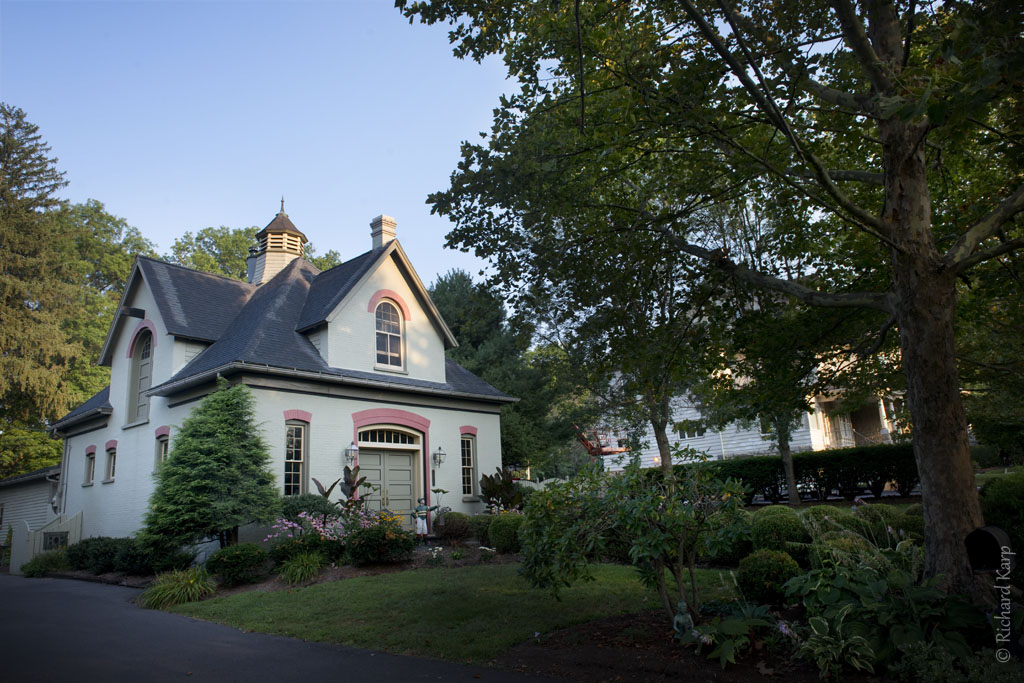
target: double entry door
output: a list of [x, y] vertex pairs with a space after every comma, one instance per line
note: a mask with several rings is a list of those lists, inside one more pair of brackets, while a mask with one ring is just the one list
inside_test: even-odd
[[414, 525], [411, 514], [416, 504], [415, 467], [417, 451], [390, 450], [370, 448], [359, 448], [359, 474], [366, 477], [366, 482], [377, 488], [370, 496], [367, 506], [378, 511], [385, 508], [401, 516], [404, 528], [411, 529]]

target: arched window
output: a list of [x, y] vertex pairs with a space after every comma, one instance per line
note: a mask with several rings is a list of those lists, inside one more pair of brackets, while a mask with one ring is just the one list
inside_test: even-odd
[[376, 328], [376, 365], [391, 368], [402, 368], [403, 323], [399, 310], [395, 305], [387, 301], [382, 301], [376, 308], [375, 312]]
[[152, 354], [153, 340], [150, 331], [143, 331], [135, 340], [132, 358], [132, 368], [127, 406], [128, 414], [127, 421], [131, 423], [140, 422], [148, 420], [149, 397], [144, 394], [151, 387], [152, 371]]

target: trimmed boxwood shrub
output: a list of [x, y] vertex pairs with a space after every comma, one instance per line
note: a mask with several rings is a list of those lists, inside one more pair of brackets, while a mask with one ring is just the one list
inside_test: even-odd
[[898, 531], [902, 531], [903, 535], [910, 538], [923, 543], [924, 537], [924, 523], [923, 516], [919, 514], [914, 514], [908, 511], [904, 511], [898, 518]]
[[[879, 503], [875, 504], [857, 506], [850, 515], [842, 519], [839, 523], [843, 529], [859, 534], [880, 548], [892, 547], [899, 541], [898, 534], [898, 528], [901, 516], [898, 510], [888, 505]], [[896, 533], [889, 533], [890, 528]]]
[[[70, 568], [77, 570], [85, 570], [97, 575], [104, 573], [127, 570], [119, 567], [118, 558], [122, 558], [126, 566], [136, 569], [135, 562], [141, 562], [146, 565], [148, 570], [149, 561], [140, 559], [137, 553], [141, 552], [134, 538], [90, 537], [72, 545], [67, 548], [67, 558]], [[140, 573], [149, 573], [147, 570]]]
[[786, 552], [764, 549], [755, 552], [740, 561], [737, 576], [737, 584], [746, 599], [758, 603], [777, 605], [782, 603], [785, 595], [783, 587], [786, 582], [802, 573], [795, 560]]
[[410, 559], [416, 544], [416, 537], [414, 533], [405, 530], [396, 524], [388, 523], [378, 523], [366, 528], [357, 528], [347, 537], [346, 557], [352, 564], [359, 565], [395, 563], [406, 561]]
[[[1020, 556], [1024, 546], [1024, 472], [1019, 472], [989, 481], [982, 489], [979, 496], [985, 523], [1003, 529], [1010, 537], [1012, 549]], [[1013, 575], [1019, 582], [1024, 574], [1024, 562], [1019, 561]]]
[[309, 515], [313, 515], [335, 517], [339, 516], [340, 509], [325, 497], [318, 494], [307, 493], [295, 496], [284, 496], [281, 505], [281, 516], [295, 523], [300, 523], [299, 513], [305, 512]]
[[481, 546], [490, 546], [490, 539], [488, 533], [489, 527], [494, 516], [490, 514], [478, 514], [470, 517], [469, 521], [471, 528], [472, 536], [478, 540]]
[[520, 549], [520, 542], [518, 534], [519, 529], [525, 519], [524, 515], [516, 513], [506, 513], [495, 516], [490, 525], [488, 531], [491, 540], [496, 550], [501, 553], [518, 553]]
[[252, 583], [261, 577], [267, 561], [267, 553], [258, 545], [254, 543], [246, 543], [226, 547], [218, 550], [210, 556], [206, 563], [206, 567], [208, 571], [218, 576], [222, 584], [226, 586], [234, 586]]
[[813, 539], [822, 534], [842, 529], [842, 520], [850, 515], [849, 511], [843, 508], [826, 505], [815, 505], [801, 511], [805, 528]]
[[154, 574], [152, 554], [136, 538], [117, 539], [125, 542], [118, 544], [114, 559], [114, 571], [137, 576]]
[[812, 567], [819, 568], [833, 564], [843, 564], [849, 566], [856, 566], [860, 555], [873, 552], [874, 548], [871, 543], [861, 536], [847, 531], [838, 531], [825, 533], [809, 547], [809, 560]]
[[806, 543], [811, 540], [800, 517], [794, 509], [784, 506], [769, 506], [754, 513], [751, 525], [751, 539], [754, 549], [787, 550], [787, 543]]
[[446, 543], [452, 545], [459, 545], [472, 535], [472, 528], [470, 524], [470, 515], [458, 512], [447, 512], [443, 517], [443, 522], [439, 528], [439, 534]]

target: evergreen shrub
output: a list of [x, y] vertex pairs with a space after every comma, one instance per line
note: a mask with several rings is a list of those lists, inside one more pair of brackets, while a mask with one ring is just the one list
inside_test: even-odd
[[525, 519], [524, 515], [517, 513], [503, 513], [495, 516], [488, 530], [491, 541], [498, 552], [510, 554], [519, 553], [521, 546], [518, 531]]
[[154, 573], [153, 564], [153, 558], [150, 552], [135, 538], [128, 538], [118, 545], [114, 559], [114, 571], [137, 576], [146, 576]]
[[207, 570], [218, 577], [225, 586], [236, 586], [255, 582], [262, 576], [267, 560], [267, 553], [258, 545], [254, 543], [246, 543], [226, 547], [218, 550], [207, 560], [206, 565]]
[[858, 557], [875, 552], [874, 546], [862, 536], [848, 531], [834, 531], [825, 533], [809, 546], [809, 563], [811, 567], [818, 569], [835, 564], [839, 564], [847, 566], [856, 566], [859, 562]]
[[481, 545], [490, 547], [490, 539], [488, 533], [489, 527], [494, 516], [490, 514], [479, 514], [471, 516], [469, 520], [471, 528], [472, 536], [478, 540]]
[[382, 564], [404, 562], [411, 558], [417, 540], [415, 534], [402, 528], [398, 520], [382, 521], [367, 527], [354, 529], [347, 538], [346, 557], [350, 563], [357, 565]]
[[470, 524], [470, 515], [458, 512], [446, 512], [443, 518], [443, 523], [439, 528], [439, 534], [444, 541], [450, 545], [459, 545], [464, 541], [469, 538], [472, 533], [472, 528]]
[[1019, 472], [992, 480], [983, 487], [979, 496], [983, 514], [986, 524], [1001, 528], [1009, 535], [1012, 549], [1018, 554], [1018, 560], [1013, 576], [1019, 584], [1024, 578], [1024, 559], [1020, 559], [1024, 548], [1024, 472]]
[[281, 517], [293, 522], [301, 524], [300, 514], [304, 511], [307, 515], [316, 516], [321, 519], [325, 516], [330, 517], [337, 517], [341, 514], [339, 508], [333, 503], [323, 496], [318, 494], [307, 493], [299, 495], [283, 497], [281, 507]]
[[754, 513], [751, 525], [751, 540], [755, 550], [767, 549], [772, 550], [787, 550], [787, 543], [806, 543], [811, 540], [800, 517], [794, 509], [784, 506], [769, 506]]
[[785, 552], [767, 549], [761, 549], [741, 560], [737, 574], [737, 585], [746, 599], [758, 603], [777, 605], [782, 603], [785, 593], [783, 587], [787, 581], [801, 574], [798, 564], [790, 555]]
[[[118, 559], [119, 555], [128, 563], [137, 549], [135, 538], [90, 537], [68, 547], [67, 552], [68, 563], [71, 569], [89, 571], [95, 575], [117, 571], [126, 571], [118, 566]], [[141, 573], [150, 573], [146, 571]]]

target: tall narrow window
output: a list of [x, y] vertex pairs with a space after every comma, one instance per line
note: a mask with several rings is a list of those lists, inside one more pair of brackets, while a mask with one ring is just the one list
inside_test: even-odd
[[286, 438], [284, 472], [284, 496], [301, 495], [305, 490], [305, 465], [307, 449], [307, 425], [304, 423], [291, 421], [286, 424]]
[[95, 468], [95, 453], [87, 453], [85, 463], [85, 471], [83, 484], [90, 485], [94, 482]]
[[107, 465], [105, 481], [109, 482], [114, 480], [116, 472], [116, 450], [107, 450]]
[[393, 368], [402, 368], [402, 319], [396, 306], [389, 302], [384, 301], [377, 306], [375, 315], [376, 319], [376, 364]]
[[470, 496], [475, 495], [476, 473], [475, 440], [474, 436], [463, 435], [461, 439], [462, 486], [462, 491], [464, 496]]
[[166, 461], [169, 454], [169, 436], [161, 436], [156, 439], [156, 463], [158, 466], [162, 463]]
[[151, 387], [152, 371], [152, 336], [150, 332], [144, 331], [136, 338], [132, 359], [132, 369], [127, 407], [129, 423], [140, 422], [148, 420], [149, 397], [144, 394]]

